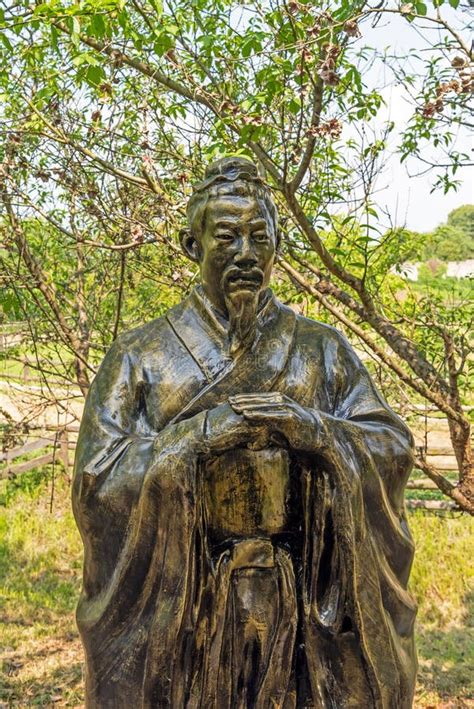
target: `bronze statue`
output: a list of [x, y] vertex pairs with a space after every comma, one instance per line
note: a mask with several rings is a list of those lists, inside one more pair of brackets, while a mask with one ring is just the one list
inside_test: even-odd
[[189, 229], [182, 234], [183, 249], [200, 266], [201, 284], [185, 300], [162, 317], [121, 336], [108, 352], [89, 391], [78, 443], [73, 497], [75, 514], [85, 546], [84, 583], [76, 617], [86, 652], [87, 707], [128, 709], [132, 707], [227, 709], [294, 707], [405, 709], [412, 705], [416, 668], [413, 629], [416, 607], [406, 588], [414, 549], [404, 511], [403, 490], [412, 465], [412, 435], [376, 391], [370, 377], [344, 337], [333, 328], [298, 315], [275, 298], [268, 286], [279, 238], [276, 209], [270, 191], [250, 160], [228, 157], [209, 166], [205, 180], [196, 186], [188, 206]]

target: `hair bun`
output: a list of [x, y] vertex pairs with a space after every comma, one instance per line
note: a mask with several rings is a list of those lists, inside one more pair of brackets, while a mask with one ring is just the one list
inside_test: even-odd
[[216, 177], [225, 177], [229, 179], [234, 180], [240, 175], [249, 177], [253, 179], [258, 179], [259, 177], [257, 166], [248, 158], [235, 156], [236, 157], [225, 157], [215, 161], [208, 165], [205, 172], [205, 179]]

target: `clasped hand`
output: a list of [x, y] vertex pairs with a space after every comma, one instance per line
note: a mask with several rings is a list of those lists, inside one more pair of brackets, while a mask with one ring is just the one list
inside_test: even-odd
[[322, 422], [318, 413], [299, 404], [289, 397], [278, 392], [242, 394], [229, 397], [228, 402], [210, 411], [208, 417], [211, 448], [225, 450], [244, 445], [254, 449], [260, 449], [273, 445], [285, 446], [295, 450], [310, 452], [319, 449], [322, 443]]

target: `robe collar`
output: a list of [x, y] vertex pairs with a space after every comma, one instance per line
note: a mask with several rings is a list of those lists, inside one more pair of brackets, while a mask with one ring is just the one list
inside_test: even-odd
[[206, 377], [208, 383], [185, 407], [176, 420], [201, 406], [205, 408], [226, 399], [229, 394], [235, 392], [269, 391], [276, 380], [282, 372], [292, 349], [295, 325], [295, 313], [277, 300], [269, 288], [265, 293], [258, 309], [256, 338], [251, 348], [234, 357], [230, 356], [228, 332], [225, 320], [210, 303], [201, 289], [196, 288], [181, 304], [168, 313], [167, 319], [175, 334]]
[[[232, 364], [234, 358], [229, 354], [230, 343], [228, 335], [229, 325], [225, 317], [214, 307], [201, 286], [197, 286], [191, 293], [189, 297], [169, 314], [168, 319], [175, 332], [186, 348], [199, 365], [209, 382], [213, 381], [218, 374]], [[251, 349], [252, 353], [258, 348], [264, 328], [275, 318], [277, 305], [271, 289], [266, 289], [258, 305], [256, 336]]]

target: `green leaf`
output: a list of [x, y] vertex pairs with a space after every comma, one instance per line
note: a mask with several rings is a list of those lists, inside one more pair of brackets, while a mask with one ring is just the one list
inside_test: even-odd
[[36, 5], [34, 8], [34, 14], [37, 15], [41, 15], [46, 14], [46, 15], [51, 11], [52, 7], [55, 3], [51, 3], [45, 2], [46, 3], [41, 3]]
[[72, 61], [73, 65], [80, 67], [84, 64], [88, 64], [92, 66], [100, 66], [99, 60], [93, 55], [87, 52], [83, 52], [73, 57]]
[[241, 53], [242, 51], [242, 57], [247, 58], [251, 55], [253, 47], [253, 44], [251, 40], [247, 40], [242, 46]]
[[97, 14], [92, 17], [91, 21], [91, 25], [92, 33], [95, 37], [100, 38], [104, 36], [106, 32], [106, 28], [103, 16], [101, 14]]
[[73, 34], [79, 35], [80, 33], [81, 26], [79, 17], [75, 16], [72, 19], [72, 25], [73, 29], [72, 30]]
[[153, 46], [154, 51], [158, 57], [163, 56], [167, 51], [175, 46], [175, 43], [173, 37], [163, 32], [158, 38], [155, 42]]
[[338, 247], [334, 247], [328, 250], [334, 255], [341, 256], [346, 256], [347, 254], [347, 252], [343, 249]]
[[262, 47], [261, 43], [260, 34], [251, 33], [244, 41], [241, 48], [241, 52], [243, 57], [248, 58], [252, 53], [260, 51]]
[[99, 66], [88, 66], [88, 67], [85, 73], [85, 79], [90, 85], [95, 87], [102, 83], [105, 79], [105, 73], [103, 68]]
[[355, 217], [351, 215], [347, 215], [346, 218], [345, 216], [341, 222], [341, 224], [342, 226], [346, 225], [355, 221]]
[[59, 34], [58, 31], [54, 25], [50, 25], [51, 37], [51, 45], [56, 52], [57, 53], [59, 53], [59, 49], [58, 38]]
[[10, 41], [6, 35], [7, 34], [1, 33], [0, 34], [0, 39], [8, 51], [12, 52], [13, 51], [13, 47]]
[[416, 11], [416, 13], [423, 16], [427, 15], [427, 6], [422, 2], [417, 2], [413, 4]]
[[154, 9], [154, 10], [156, 14], [160, 19], [163, 13], [163, 3], [159, 0], [150, 0], [150, 3]]
[[301, 105], [300, 101], [294, 98], [293, 98], [289, 101], [288, 106], [288, 108], [291, 113], [295, 115], [300, 111]]
[[76, 48], [79, 44], [80, 40], [79, 33], [80, 35], [80, 21], [78, 17], [74, 16], [67, 19], [71, 34], [71, 39], [72, 43]]

